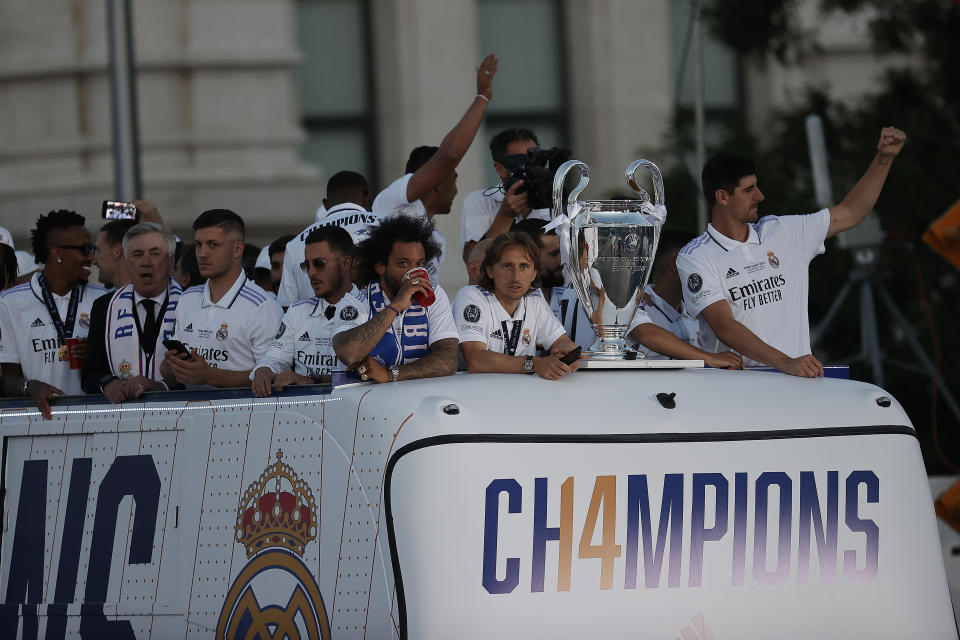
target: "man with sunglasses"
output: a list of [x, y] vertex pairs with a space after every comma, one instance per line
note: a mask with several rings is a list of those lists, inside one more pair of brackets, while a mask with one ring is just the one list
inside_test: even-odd
[[91, 234], [85, 227], [85, 218], [73, 211], [59, 210], [40, 217], [31, 233], [34, 255], [45, 266], [27, 282], [0, 293], [0, 365], [3, 375], [3, 391], [5, 395], [30, 396], [47, 420], [52, 416], [50, 405], [56, 396], [81, 394], [81, 367], [85, 352], [85, 340], [89, 330], [91, 308], [95, 299], [105, 292], [103, 288], [88, 283], [94, 251]]
[[351, 275], [354, 247], [350, 234], [343, 228], [331, 225], [316, 228], [305, 239], [305, 259], [300, 265], [303, 272], [308, 277], [315, 296], [293, 303], [285, 314], [274, 341], [257, 364], [252, 377], [252, 390], [257, 397], [268, 397], [274, 388], [280, 390], [289, 385], [329, 382], [331, 372], [344, 370], [345, 366], [338, 360], [332, 345], [332, 337], [336, 332], [360, 325], [368, 319], [367, 306], [358, 298], [362, 293], [352, 284]]

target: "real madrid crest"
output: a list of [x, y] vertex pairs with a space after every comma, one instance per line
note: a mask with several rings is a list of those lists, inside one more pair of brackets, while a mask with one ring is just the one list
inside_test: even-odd
[[85, 329], [89, 329], [89, 314], [85, 312], [79, 313], [78, 322], [79, 326]]
[[118, 367], [119, 377], [124, 380], [130, 377], [132, 369], [132, 364], [125, 359], [123, 359]]
[[779, 260], [776, 256], [773, 251], [767, 251], [767, 258], [770, 265], [774, 268], [779, 268], [780, 264]]
[[249, 560], [236, 577], [227, 595], [218, 621], [216, 638], [292, 638], [328, 640], [332, 637], [322, 596], [312, 573], [302, 561], [305, 547], [317, 537], [317, 508], [311, 489], [305, 481], [299, 478], [291, 466], [282, 461], [282, 452], [278, 450], [276, 462], [266, 468], [259, 478], [248, 487], [239, 505], [235, 530], [235, 541], [243, 545]]
[[220, 328], [215, 334], [217, 339], [221, 341], [225, 340], [228, 336], [228, 323], [222, 323]]
[[524, 328], [521, 338], [521, 343], [524, 347], [528, 347], [531, 343], [531, 336], [529, 328]]

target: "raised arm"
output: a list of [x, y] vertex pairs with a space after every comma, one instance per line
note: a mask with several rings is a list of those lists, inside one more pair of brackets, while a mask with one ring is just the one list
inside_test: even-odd
[[714, 332], [721, 341], [744, 356], [772, 367], [789, 374], [805, 377], [823, 377], [823, 365], [813, 356], [809, 354], [796, 358], [792, 358], [766, 343], [749, 329], [734, 318], [729, 305], [724, 299], [707, 306], [702, 312]]
[[906, 140], [906, 134], [901, 130], [891, 127], [884, 127], [881, 132], [876, 154], [865, 173], [840, 203], [830, 208], [830, 224], [826, 235], [827, 239], [859, 224], [867, 217], [877, 201], [890, 169], [893, 159], [898, 155]]
[[419, 199], [442, 182], [456, 167], [470, 146], [483, 120], [489, 101], [492, 97], [492, 82], [498, 66], [498, 60], [495, 55], [491, 54], [484, 59], [476, 70], [477, 77], [476, 81], [477, 95], [461, 119], [444, 138], [435, 154], [422, 166], [414, 172], [407, 185], [406, 199], [409, 203]]

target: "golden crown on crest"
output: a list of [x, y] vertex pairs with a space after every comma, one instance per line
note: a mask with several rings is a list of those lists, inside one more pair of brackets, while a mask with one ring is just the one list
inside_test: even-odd
[[[305, 546], [317, 537], [316, 506], [313, 494], [308, 484], [297, 476], [292, 467], [282, 461], [282, 451], [277, 450], [277, 461], [266, 468], [259, 478], [248, 487], [241, 501], [235, 529], [236, 541], [244, 545], [248, 559], [266, 548], [275, 547], [289, 549], [302, 557]], [[271, 490], [271, 480], [275, 484]]]

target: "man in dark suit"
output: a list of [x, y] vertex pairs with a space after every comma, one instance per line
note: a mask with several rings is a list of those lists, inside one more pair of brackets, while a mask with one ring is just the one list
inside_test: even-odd
[[143, 392], [166, 389], [159, 371], [159, 364], [166, 350], [161, 343], [173, 334], [176, 308], [181, 291], [179, 285], [170, 277], [176, 241], [169, 231], [154, 223], [147, 222], [131, 227], [123, 237], [124, 257], [133, 282], [96, 299], [91, 310], [90, 331], [85, 364], [82, 374], [82, 387], [86, 393], [102, 393], [110, 402], [117, 403], [138, 398]]

